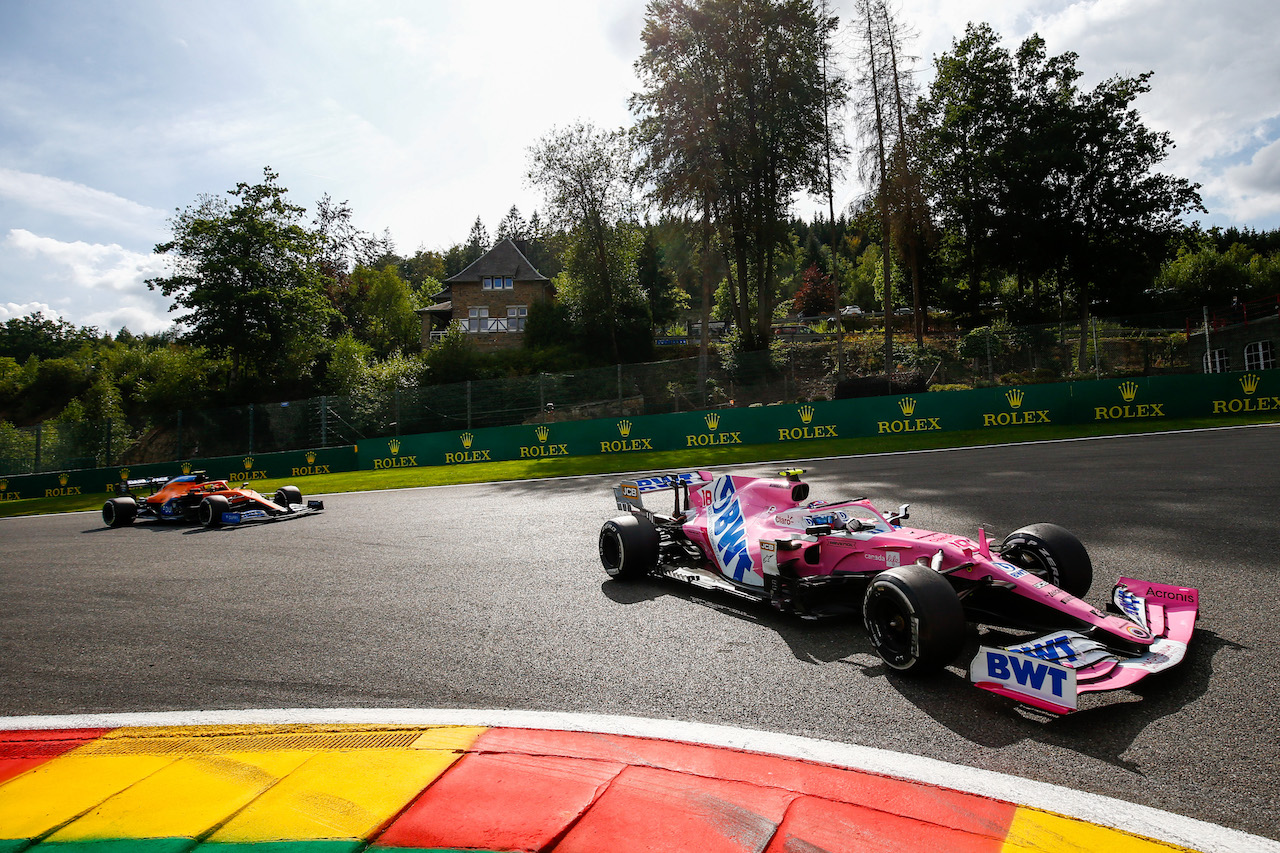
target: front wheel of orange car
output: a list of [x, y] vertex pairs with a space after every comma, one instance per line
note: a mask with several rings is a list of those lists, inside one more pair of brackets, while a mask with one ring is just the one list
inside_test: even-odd
[[226, 497], [219, 495], [209, 495], [203, 499], [199, 507], [198, 514], [199, 523], [206, 528], [217, 528], [223, 525], [223, 512], [230, 512], [230, 502]]

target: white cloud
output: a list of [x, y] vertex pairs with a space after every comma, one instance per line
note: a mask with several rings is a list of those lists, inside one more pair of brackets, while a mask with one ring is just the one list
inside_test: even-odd
[[107, 226], [136, 234], [151, 236], [162, 226], [165, 213], [110, 193], [67, 180], [0, 167], [0, 195], [39, 211], [66, 217], [94, 226]]
[[35, 301], [21, 304], [11, 302], [5, 303], [0, 303], [0, 322], [4, 322], [10, 319], [37, 314], [42, 314], [51, 319], [59, 318], [60, 314], [45, 303]]
[[160, 255], [135, 253], [116, 244], [105, 245], [80, 242], [64, 242], [36, 235], [23, 229], [11, 229], [5, 240], [5, 245], [31, 255], [38, 255], [56, 267], [65, 270], [67, 278], [79, 287], [95, 290], [103, 289], [120, 292], [146, 290], [145, 279], [164, 273], [165, 261]]

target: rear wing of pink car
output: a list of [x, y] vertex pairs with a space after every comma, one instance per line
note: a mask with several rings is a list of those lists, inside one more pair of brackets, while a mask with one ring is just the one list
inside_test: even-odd
[[689, 471], [656, 475], [624, 481], [613, 489], [618, 510], [629, 511], [637, 510], [644, 511], [643, 496], [655, 492], [700, 486], [714, 479], [714, 475], [707, 471]]

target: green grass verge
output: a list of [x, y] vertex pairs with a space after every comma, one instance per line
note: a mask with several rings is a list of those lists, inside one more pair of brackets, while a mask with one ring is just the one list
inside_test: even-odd
[[[269, 496], [279, 486], [290, 482], [309, 495], [501, 481], [509, 481], [639, 471], [661, 471], [825, 457], [995, 445], [1016, 442], [1030, 442], [1191, 429], [1204, 429], [1280, 422], [1279, 414], [1273, 417], [1245, 416], [1061, 426], [1026, 426], [995, 429], [813, 441], [801, 443], [756, 445], [616, 455], [599, 455], [396, 469], [389, 471], [359, 471], [253, 482], [253, 488]], [[0, 502], [0, 517], [99, 510], [108, 495], [93, 493], [83, 495]]]

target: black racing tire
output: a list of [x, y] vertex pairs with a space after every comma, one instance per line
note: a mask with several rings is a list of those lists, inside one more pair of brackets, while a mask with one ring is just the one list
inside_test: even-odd
[[289, 485], [278, 488], [274, 495], [272, 502], [287, 510], [291, 504], [302, 504], [302, 496], [301, 492], [296, 486]]
[[1068, 530], [1050, 523], [1037, 523], [1022, 528], [1008, 535], [1001, 545], [1000, 552], [1003, 559], [1040, 577], [1077, 598], [1087, 595], [1092, 583], [1093, 571], [1091, 560], [1083, 544]]
[[644, 576], [658, 566], [660, 536], [653, 522], [646, 517], [634, 514], [628, 514], [608, 520], [602, 527], [599, 537], [599, 554], [603, 566], [610, 577], [621, 580], [628, 580]]
[[132, 497], [116, 497], [106, 501], [102, 510], [102, 517], [105, 524], [110, 527], [116, 528], [133, 524], [138, 512], [137, 502]]
[[198, 509], [198, 519], [201, 525], [207, 528], [220, 528], [223, 524], [222, 513], [230, 511], [230, 501], [223, 495], [208, 495], [201, 502]]
[[960, 653], [964, 642], [965, 618], [960, 599], [948, 580], [927, 566], [910, 565], [887, 570], [876, 575], [869, 583], [863, 601], [864, 624], [875, 650], [888, 666], [900, 672], [912, 674], [928, 672], [944, 667]]

